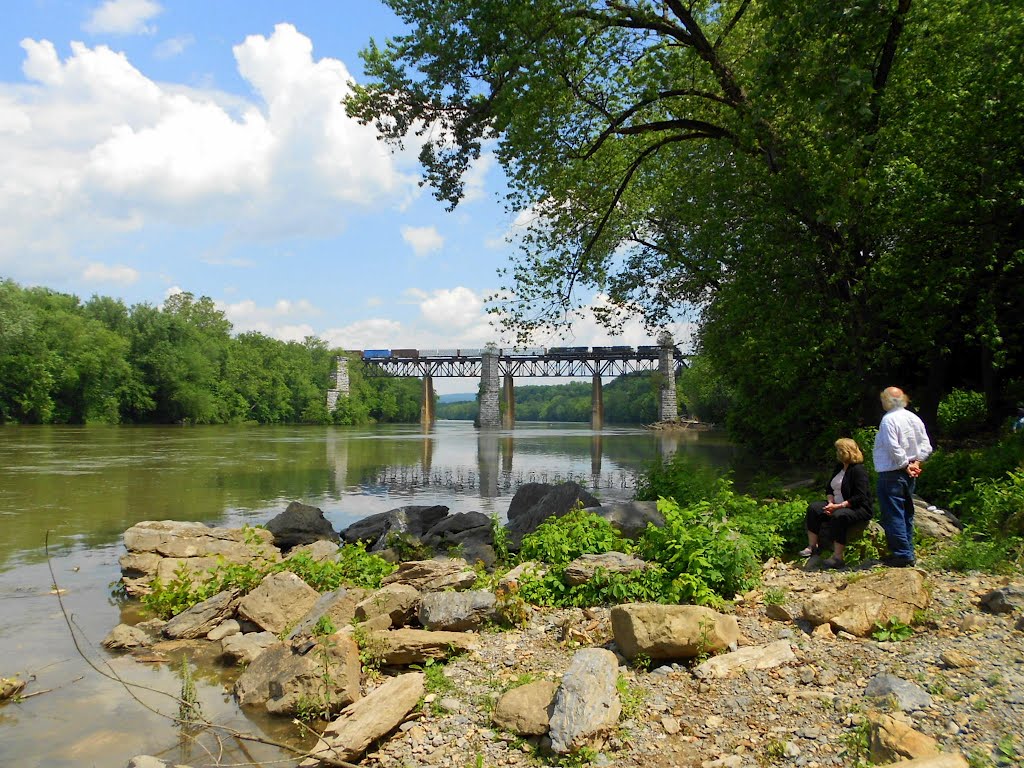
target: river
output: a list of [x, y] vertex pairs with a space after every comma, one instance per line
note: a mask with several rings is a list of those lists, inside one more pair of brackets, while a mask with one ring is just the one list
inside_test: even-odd
[[[123, 766], [133, 755], [145, 753], [197, 766], [214, 764], [209, 749], [225, 763], [282, 759], [277, 749], [233, 741], [192, 743], [159, 713], [177, 712], [165, 694], [180, 691], [179, 669], [145, 664], [102, 650], [99, 642], [115, 624], [138, 617], [138, 605], [117, 600], [110, 586], [119, 578], [122, 532], [142, 520], [192, 520], [222, 526], [266, 523], [295, 499], [321, 508], [337, 531], [368, 515], [408, 504], [446, 504], [453, 513], [477, 510], [504, 519], [510, 500], [521, 483], [575, 480], [606, 502], [632, 498], [638, 473], [656, 459], [680, 450], [723, 470], [733, 462], [733, 448], [715, 433], [665, 432], [609, 427], [598, 432], [582, 425], [518, 424], [514, 430], [480, 432], [467, 422], [440, 422], [428, 430], [410, 424], [361, 428], [317, 427], [0, 427], [0, 676], [30, 679], [25, 699], [0, 704], [0, 764], [20, 767]], [[204, 669], [196, 683], [205, 716], [240, 729], [282, 738], [293, 726], [243, 712], [232, 702], [230, 672]], [[116, 678], [153, 690], [134, 688], [137, 701]]]

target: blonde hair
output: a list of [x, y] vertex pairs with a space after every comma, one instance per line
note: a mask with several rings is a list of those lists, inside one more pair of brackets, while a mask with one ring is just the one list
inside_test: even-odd
[[864, 459], [863, 454], [858, 444], [852, 438], [841, 438], [836, 440], [834, 444], [838, 459], [845, 464], [856, 464], [863, 463]]

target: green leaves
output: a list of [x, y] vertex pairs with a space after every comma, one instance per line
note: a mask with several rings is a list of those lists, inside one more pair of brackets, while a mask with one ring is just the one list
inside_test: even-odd
[[[451, 205], [459, 201], [463, 173], [489, 139], [509, 178], [508, 206], [535, 214], [519, 255], [505, 273], [510, 300], [491, 309], [524, 342], [536, 331], [561, 326], [599, 290], [610, 300], [597, 319], [613, 327], [625, 318], [641, 318], [654, 328], [684, 317], [699, 323], [698, 342], [720, 414], [724, 393], [732, 436], [758, 450], [805, 460], [859, 424], [877, 419], [876, 391], [892, 380], [914, 394], [930, 423], [941, 396], [954, 387], [1014, 398], [1024, 384], [1024, 268], [1019, 257], [1024, 150], [1016, 139], [1024, 112], [1024, 78], [1018, 54], [1024, 44], [1024, 22], [1012, 3], [792, 0], [684, 5], [576, 0], [390, 0], [412, 32], [366, 55], [371, 80], [348, 101], [351, 114], [380, 123], [395, 144], [429, 124], [439, 132], [424, 148], [425, 180]], [[690, 381], [689, 397], [699, 404], [699, 386]]]
[[882, 642], [899, 642], [907, 639], [913, 636], [914, 631], [912, 627], [904, 623], [896, 617], [891, 617], [885, 624], [875, 623], [875, 628], [871, 633], [871, 637], [877, 641]]

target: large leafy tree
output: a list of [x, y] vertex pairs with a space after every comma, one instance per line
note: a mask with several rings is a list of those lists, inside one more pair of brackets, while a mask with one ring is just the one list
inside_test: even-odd
[[710, 0], [385, 0], [412, 29], [409, 34], [363, 52], [369, 79], [347, 102], [349, 113], [375, 126], [395, 144], [419, 133], [426, 179], [451, 206], [461, 198], [464, 172], [491, 145], [510, 178], [509, 205], [536, 213], [522, 253], [507, 272], [512, 301], [501, 309], [507, 323], [523, 334], [560, 322], [596, 288], [612, 298], [601, 318], [611, 325], [637, 313], [654, 327], [677, 313], [694, 312], [701, 322], [700, 344], [711, 373], [734, 398], [729, 424], [746, 442], [804, 453], [811, 439], [876, 417], [876, 390], [894, 382], [917, 394], [927, 416], [951, 385], [984, 387], [994, 403], [1021, 380], [1022, 156], [1019, 129], [1024, 112], [1024, 16], [1011, 0]]

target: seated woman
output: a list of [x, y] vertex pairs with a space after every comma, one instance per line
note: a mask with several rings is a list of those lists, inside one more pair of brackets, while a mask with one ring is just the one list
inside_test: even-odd
[[838, 568], [844, 565], [843, 554], [847, 540], [847, 531], [851, 525], [869, 521], [873, 515], [868, 474], [863, 464], [863, 454], [855, 441], [849, 438], [840, 438], [834, 443], [838, 462], [826, 489], [827, 501], [810, 503], [806, 515], [806, 526], [808, 534], [808, 547], [799, 553], [801, 557], [808, 557], [818, 553], [822, 541], [832, 540], [833, 555], [822, 563], [825, 568]]

